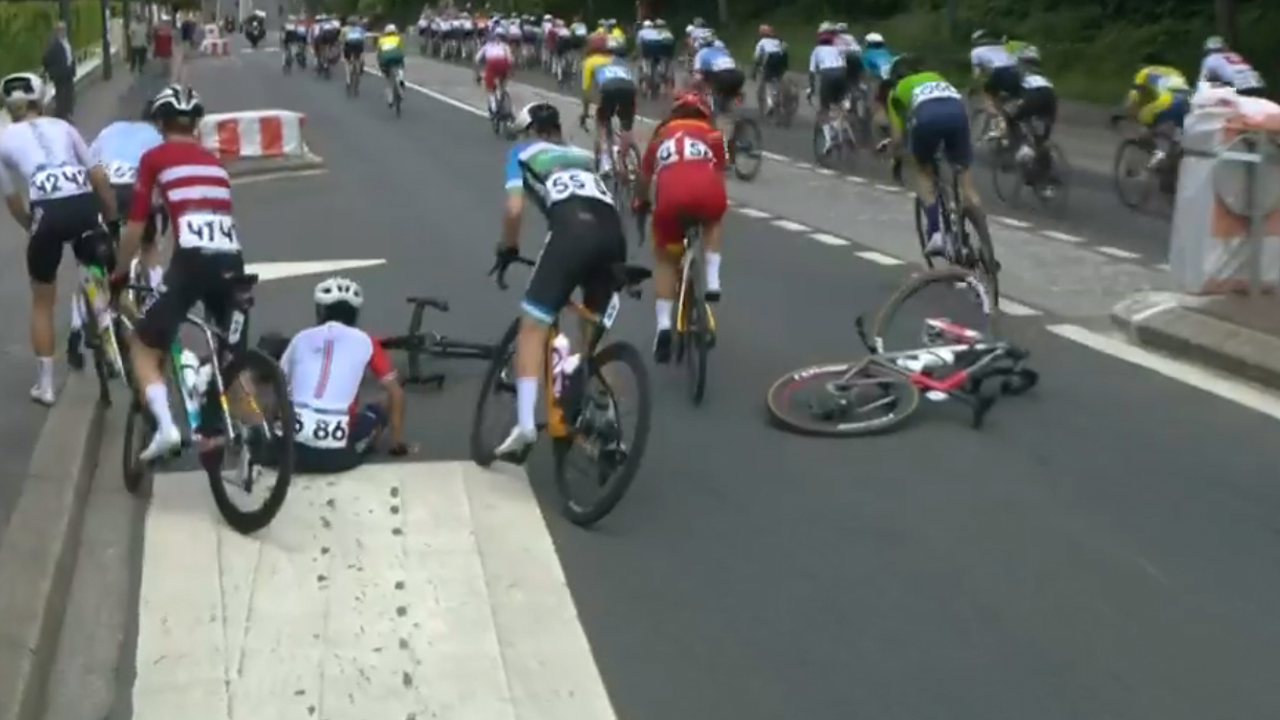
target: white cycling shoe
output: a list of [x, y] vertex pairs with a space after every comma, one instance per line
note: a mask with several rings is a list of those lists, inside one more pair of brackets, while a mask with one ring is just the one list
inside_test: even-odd
[[56, 400], [56, 396], [52, 387], [46, 387], [39, 383], [30, 388], [30, 396], [33, 401], [46, 406], [53, 406]]
[[182, 440], [180, 432], [176, 426], [171, 425], [166, 428], [158, 429], [149, 444], [140, 454], [139, 459], [143, 462], [149, 462], [169, 453], [180, 445]]
[[516, 425], [511, 431], [507, 438], [498, 447], [495, 451], [496, 458], [516, 462], [522, 462], [527, 451], [537, 441], [537, 432], [530, 433]]

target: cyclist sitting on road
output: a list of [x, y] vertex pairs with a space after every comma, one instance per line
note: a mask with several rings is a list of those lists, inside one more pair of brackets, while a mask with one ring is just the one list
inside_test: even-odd
[[[387, 24], [377, 41], [377, 54], [376, 59], [380, 70], [386, 81], [386, 96], [388, 107], [392, 106], [394, 101], [392, 85], [404, 67], [404, 59], [403, 38], [394, 24]], [[404, 78], [400, 77], [400, 91], [404, 91]]]
[[695, 87], [704, 87], [709, 93], [715, 120], [719, 122], [721, 118], [731, 116], [734, 104], [740, 95], [745, 81], [745, 75], [722, 42], [718, 40], [712, 31], [701, 35], [700, 48], [694, 59], [693, 66]]
[[[496, 269], [504, 268], [519, 257], [519, 235], [527, 197], [532, 199], [546, 218], [549, 231], [521, 304], [522, 309], [514, 363], [516, 378], [517, 424], [495, 452], [500, 459], [522, 462], [537, 436], [536, 419], [539, 389], [550, 324], [554, 322], [576, 288], [582, 287], [582, 303], [591, 313], [604, 313], [613, 295], [614, 265], [626, 261], [627, 242], [613, 197], [595, 170], [595, 157], [565, 141], [558, 109], [549, 102], [535, 102], [525, 107], [516, 118], [515, 128], [522, 133], [532, 132], [536, 137], [519, 141], [509, 149], [505, 169], [507, 197], [502, 224], [502, 238], [496, 249]], [[591, 328], [583, 326], [584, 347]]]
[[479, 49], [475, 58], [477, 83], [483, 80], [483, 85], [488, 97], [488, 106], [491, 117], [496, 115], [501, 109], [499, 103], [508, 76], [514, 64], [514, 55], [511, 48], [496, 33], [491, 35]]
[[596, 113], [596, 131], [593, 138], [595, 157], [599, 158], [599, 170], [603, 175], [611, 172], [612, 157], [602, 150], [602, 144], [611, 132], [612, 118], [616, 115], [620, 125], [619, 150], [630, 147], [632, 140], [631, 134], [636, 114], [637, 90], [631, 69], [625, 60], [610, 53], [606, 36], [596, 32], [588, 41], [588, 54], [582, 66], [582, 112], [578, 122], [585, 129], [594, 90], [598, 90], [599, 102]]
[[363, 54], [365, 50], [366, 29], [356, 16], [350, 16], [343, 30], [343, 57], [348, 64], [361, 67], [363, 63]]
[[[1142, 58], [1143, 66], [1135, 76], [1132, 88], [1128, 93], [1120, 112], [1112, 115], [1110, 124], [1115, 125], [1125, 116], [1135, 117], [1144, 129], [1141, 139], [1149, 146], [1156, 133], [1173, 136], [1182, 128], [1184, 119], [1190, 110], [1191, 88], [1185, 76], [1178, 70], [1170, 65], [1162, 55], [1155, 51], [1148, 51]], [[1155, 147], [1151, 162], [1153, 167], [1164, 158], [1163, 150]]]
[[713, 126], [711, 109], [702, 96], [694, 92], [687, 92], [677, 97], [666, 120], [655, 129], [642, 158], [639, 185], [633, 203], [638, 214], [648, 210], [650, 185], [656, 202], [652, 217], [657, 330], [654, 347], [654, 362], [668, 363], [671, 355], [673, 306], [678, 290], [678, 275], [686, 218], [700, 227], [706, 266], [706, 302], [717, 302], [721, 299], [722, 220], [728, 206], [723, 169], [727, 166], [724, 136]]
[[828, 122], [828, 117], [832, 107], [840, 104], [849, 92], [845, 50], [835, 44], [836, 34], [828, 23], [823, 23], [819, 30], [816, 46], [811, 53], [809, 65], [809, 85], [807, 96], [810, 100], [817, 88], [819, 99], [819, 107], [816, 120], [824, 132], [824, 153], [829, 151], [836, 139]]
[[[752, 77], [753, 81], [762, 75], [761, 84], [766, 88], [781, 81], [789, 68], [789, 58], [787, 44], [779, 39], [771, 26], [763, 23], [759, 29], [759, 38], [753, 54], [753, 64]], [[772, 99], [768, 93], [761, 92], [766, 99], [767, 107], [761, 107], [767, 113], [773, 109], [771, 105]]]
[[[391, 441], [388, 451], [393, 457], [408, 454], [413, 449], [403, 442], [404, 394], [395, 369], [379, 342], [357, 326], [363, 295], [360, 285], [344, 277], [331, 277], [319, 282], [314, 291], [316, 325], [296, 333], [278, 356], [280, 366], [288, 379], [296, 420], [295, 443], [295, 470], [304, 473], [340, 473], [357, 467], [376, 447], [378, 441], [389, 426]], [[367, 369], [387, 392], [383, 401], [358, 406], [359, 390]], [[269, 345], [282, 343], [284, 338], [264, 335], [258, 346], [270, 354], [278, 355]]]
[[1001, 95], [1013, 99], [1020, 98], [1022, 91], [1022, 80], [1017, 58], [1005, 46], [1002, 40], [985, 30], [974, 31], [971, 37], [973, 46], [970, 57], [973, 79], [983, 79], [984, 106], [994, 121], [986, 139], [997, 139], [1005, 136], [1005, 127]]
[[[953, 166], [966, 205], [977, 208], [980, 201], [970, 171], [973, 153], [967, 110], [962, 94], [940, 74], [923, 70], [921, 61], [910, 55], [903, 55], [895, 60], [884, 84], [889, 87], [887, 107], [891, 136], [880, 143], [879, 151], [907, 147], [916, 171], [918, 196], [925, 205], [926, 233], [929, 239], [925, 251], [927, 255], [949, 257], [953, 239], [942, 235], [940, 209], [935, 188], [937, 154], [942, 151], [947, 162]], [[901, 169], [895, 162], [895, 176]]]
[[1200, 67], [1199, 81], [1224, 84], [1234, 88], [1239, 95], [1258, 97], [1265, 97], [1265, 83], [1260, 75], [1243, 57], [1229, 49], [1221, 36], [1212, 36], [1207, 38], [1203, 46], [1204, 56]]
[[1026, 139], [1021, 137], [1021, 125], [1024, 120], [1040, 119], [1041, 136], [1031, 139], [1040, 146], [1049, 141], [1056, 120], [1057, 102], [1056, 92], [1053, 83], [1040, 71], [1040, 53], [1034, 45], [1026, 44], [1016, 52], [1021, 66], [1022, 100], [1011, 114], [1010, 140], [1017, 149], [1017, 158], [1024, 163], [1035, 159], [1035, 151], [1024, 143]]

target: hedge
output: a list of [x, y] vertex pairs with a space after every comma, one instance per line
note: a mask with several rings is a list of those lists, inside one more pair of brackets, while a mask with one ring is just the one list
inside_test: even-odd
[[[54, 26], [59, 18], [59, 6], [57, 2], [34, 1], [30, 2], [0, 2], [0, 75], [18, 71], [39, 69], [41, 60], [50, 40]], [[78, 53], [101, 43], [103, 22], [101, 3], [97, 0], [72, 0], [68, 35], [73, 48]], [[118, 17], [121, 11], [119, 3], [112, 3], [112, 13]]]

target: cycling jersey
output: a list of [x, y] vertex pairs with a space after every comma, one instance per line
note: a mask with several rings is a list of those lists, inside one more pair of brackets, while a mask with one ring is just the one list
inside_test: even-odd
[[602, 89], [606, 84], [623, 83], [634, 83], [631, 68], [625, 61], [615, 56], [604, 54], [595, 54], [590, 56], [583, 62], [582, 76], [582, 88], [584, 93], [589, 93], [593, 88]]
[[700, 49], [694, 58], [693, 67], [695, 71], [702, 73], [717, 72], [736, 68], [736, 62], [726, 48], [713, 46]]
[[404, 59], [403, 46], [403, 41], [401, 36], [397, 34], [381, 35], [377, 41], [377, 60], [379, 64], [384, 66], [393, 63], [403, 63]]
[[1235, 52], [1225, 51], [1217, 51], [1205, 56], [1200, 67], [1199, 82], [1216, 82], [1229, 85], [1237, 90], [1254, 90], [1263, 88], [1265, 84], [1260, 74], [1242, 57]]
[[588, 27], [583, 23], [574, 23], [569, 28], [572, 35], [578, 38], [585, 38], [588, 34]]
[[892, 89], [885, 104], [890, 123], [897, 132], [905, 134], [904, 143], [918, 167], [933, 164], [940, 151], [951, 165], [961, 169], [969, 167], [972, 161], [972, 141], [970, 137], [967, 109], [960, 92], [940, 74], [933, 72], [921, 72], [902, 78]]
[[1138, 105], [1137, 120], [1145, 126], [1150, 127], [1157, 125], [1170, 124], [1181, 127], [1183, 120], [1190, 110], [1190, 100], [1191, 88], [1185, 76], [1175, 68], [1164, 66], [1149, 66], [1141, 69], [1135, 76], [1132, 87], [1127, 97], [1127, 104], [1131, 106]]
[[692, 44], [696, 45], [705, 37], [709, 35], [713, 32], [711, 28], [689, 25], [685, 31], [688, 41]]
[[655, 204], [652, 215], [654, 242], [660, 246], [679, 245], [682, 241], [685, 218], [705, 224], [719, 221], [727, 210], [727, 198], [723, 170], [728, 165], [724, 137], [711, 123], [692, 119], [669, 120], [656, 128], [642, 157], [640, 170], [642, 177], [653, 178]]
[[[136, 179], [138, 165], [143, 154], [148, 150], [162, 143], [163, 139], [159, 132], [152, 124], [140, 121], [116, 121], [104, 128], [90, 146], [89, 151], [93, 162], [103, 166], [106, 170], [112, 185], [126, 185], [131, 187]], [[122, 212], [128, 209], [122, 208]]]
[[758, 62], [768, 55], [786, 52], [786, 44], [777, 38], [769, 37], [759, 39], [753, 54], [754, 59]]
[[538, 140], [527, 140], [515, 144], [509, 151], [505, 167], [505, 187], [508, 192], [523, 193], [530, 191], [545, 215], [556, 204], [572, 199], [590, 199], [614, 206], [613, 197], [595, 171], [595, 159], [590, 151], [569, 145], [556, 144]]
[[883, 46], [873, 47], [869, 46], [863, 49], [862, 56], [863, 67], [869, 75], [879, 79], [887, 79], [894, 57], [893, 51]]
[[852, 35], [848, 33], [841, 33], [836, 36], [834, 44], [847, 54], [860, 54], [862, 49], [856, 38]]
[[494, 91], [499, 81], [505, 79], [509, 73], [513, 62], [513, 58], [510, 47], [501, 41], [491, 40], [482, 45], [477, 54], [475, 60], [476, 64], [483, 63], [483, 83], [486, 90], [490, 92]]
[[280, 359], [280, 365], [288, 379], [296, 417], [295, 441], [315, 449], [325, 450], [346, 448], [351, 434], [350, 428], [361, 383], [367, 369], [381, 382], [394, 381], [397, 372], [380, 343], [358, 328], [335, 322], [328, 322], [303, 330], [293, 337]]
[[64, 120], [48, 117], [38, 117], [8, 126], [0, 135], [0, 192], [7, 197], [16, 195], [17, 191], [9, 172], [16, 172], [27, 186], [29, 200], [33, 204], [92, 192], [87, 170], [93, 163], [91, 155], [78, 131]]
[[1018, 61], [1014, 55], [1003, 45], [986, 45], [973, 48], [970, 55], [972, 67], [988, 72], [1004, 67], [1016, 66]]
[[351, 25], [344, 28], [343, 37], [345, 43], [364, 43], [367, 33], [365, 28], [359, 25]]
[[832, 45], [817, 45], [810, 54], [809, 73], [818, 73], [823, 71], [838, 70], [843, 71], [847, 64], [847, 59], [843, 49]]
[[962, 100], [962, 95], [941, 75], [934, 72], [921, 72], [903, 78], [894, 86], [887, 104], [887, 112], [890, 122], [900, 132], [909, 116], [920, 104], [940, 100]]

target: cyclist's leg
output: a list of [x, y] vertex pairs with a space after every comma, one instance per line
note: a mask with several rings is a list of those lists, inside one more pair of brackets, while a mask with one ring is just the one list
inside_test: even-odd
[[611, 132], [613, 116], [617, 113], [617, 98], [611, 87], [601, 86], [599, 90], [599, 102], [596, 108], [596, 131], [593, 137], [593, 149], [597, 162], [598, 169], [603, 172], [610, 168], [609, 164], [612, 160], [608, 156], [606, 144], [612, 142]]
[[727, 209], [727, 197], [723, 178], [705, 178], [697, 187], [698, 207], [697, 217], [702, 220], [702, 242], [704, 246], [706, 281], [706, 301], [711, 302], [719, 302], [722, 292], [720, 271], [722, 256], [722, 222]]
[[54, 306], [56, 302], [56, 280], [66, 237], [58, 213], [60, 209], [58, 199], [32, 203], [32, 225], [26, 253], [27, 268], [32, 292], [32, 306], [30, 322], [30, 335], [37, 366], [36, 384], [31, 388], [31, 399], [51, 406], [55, 399], [53, 365], [55, 348], [54, 329]]
[[964, 103], [960, 100], [939, 99], [931, 102], [940, 103], [938, 133], [939, 140], [942, 146], [945, 160], [951, 165], [956, 173], [961, 193], [965, 206], [981, 210], [981, 199], [969, 169], [973, 160], [973, 150], [967, 114]]
[[[616, 110], [620, 131], [619, 138], [621, 153], [624, 162], [628, 162], [628, 149], [634, 146], [633, 129], [636, 116], [638, 89], [633, 82], [620, 83], [619, 88], [615, 91], [618, 95]], [[639, 167], [628, 167], [631, 172], [639, 173]]]
[[936, 103], [943, 101], [932, 101], [928, 103], [922, 103], [911, 110], [911, 117], [904, 119], [906, 128], [903, 139], [904, 148], [915, 168], [917, 196], [923, 206], [926, 223], [925, 234], [928, 241], [926, 253], [942, 254], [946, 247], [941, 231], [941, 207], [937, 197], [935, 157], [947, 131], [948, 119], [938, 109]]
[[689, 189], [676, 168], [672, 168], [659, 182], [655, 189], [651, 228], [654, 263], [653, 268], [653, 288], [655, 296], [656, 325], [654, 351], [654, 361], [660, 363], [669, 362], [671, 350], [671, 336], [673, 312], [679, 289], [679, 269], [682, 247], [681, 213]]

